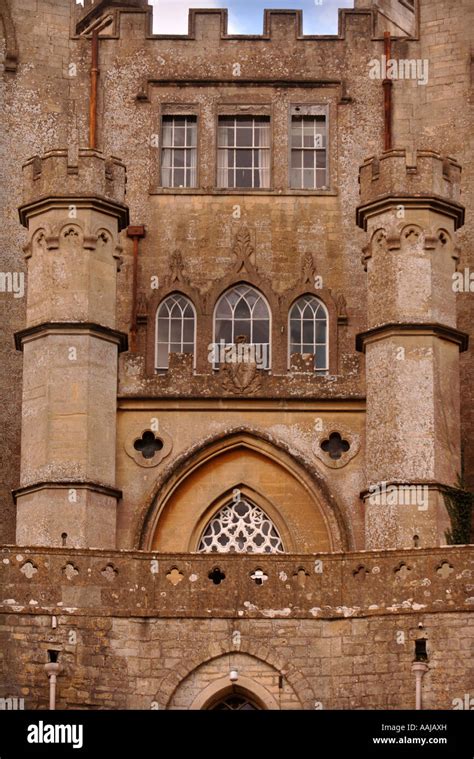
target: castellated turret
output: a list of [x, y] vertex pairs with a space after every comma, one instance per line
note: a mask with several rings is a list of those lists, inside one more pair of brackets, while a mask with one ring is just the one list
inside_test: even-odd
[[367, 378], [367, 490], [365, 494], [367, 548], [410, 547], [445, 544], [449, 521], [443, 497], [444, 487], [456, 484], [461, 470], [459, 439], [460, 420], [459, 353], [466, 349], [468, 336], [456, 329], [456, 307], [453, 278], [459, 256], [454, 233], [464, 222], [464, 210], [459, 201], [461, 167], [452, 159], [427, 150], [411, 154], [403, 150], [392, 150], [367, 160], [360, 169], [361, 204], [357, 210], [357, 223], [368, 232], [368, 243], [362, 256], [368, 277], [368, 330], [357, 335], [357, 348], [365, 353]]
[[83, 149], [73, 158], [65, 150], [56, 150], [30, 159], [24, 166], [24, 203], [20, 209], [20, 220], [28, 230], [28, 241], [25, 249], [28, 265], [28, 294], [26, 328], [15, 335], [17, 348], [24, 353], [24, 374], [22, 410], [21, 486], [15, 493], [17, 504], [17, 544], [115, 547], [116, 505], [121, 493], [115, 488], [115, 449], [117, 366], [118, 351], [126, 349], [127, 337], [115, 329], [116, 280], [121, 250], [117, 235], [128, 222], [128, 210], [125, 204], [125, 167], [118, 159], [105, 157], [95, 150]]

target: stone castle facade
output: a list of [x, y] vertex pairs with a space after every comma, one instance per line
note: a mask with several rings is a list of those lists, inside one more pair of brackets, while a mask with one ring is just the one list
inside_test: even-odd
[[338, 36], [304, 35], [298, 11], [265, 11], [263, 35], [231, 36], [225, 10], [190, 10], [188, 36], [153, 34], [147, 0], [17, 0], [1, 0], [2, 127], [1, 324], [1, 631], [4, 698], [25, 698], [26, 708], [48, 708], [48, 681], [43, 666], [58, 655], [58, 707], [97, 709], [413, 709], [416, 669], [422, 675], [422, 707], [449, 710], [472, 690], [473, 556], [469, 526], [469, 492], [474, 487], [472, 325], [474, 278], [470, 289], [473, 172], [469, 3], [452, 0], [356, 0], [355, 8], [340, 11]]

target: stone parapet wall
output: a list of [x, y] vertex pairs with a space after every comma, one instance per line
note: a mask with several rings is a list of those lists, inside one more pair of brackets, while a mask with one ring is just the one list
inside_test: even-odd
[[[58, 709], [202, 709], [217, 695], [230, 688], [229, 671], [238, 671], [237, 687], [249, 687], [264, 709], [415, 709], [415, 678], [412, 669], [416, 639], [425, 638], [429, 667], [422, 681], [423, 709], [469, 709], [472, 678], [467, 662], [474, 642], [473, 589], [473, 551], [468, 547], [445, 547], [436, 550], [365, 552], [325, 555], [243, 556], [187, 555], [60, 549], [27, 549], [9, 546], [2, 550], [0, 564], [4, 600], [0, 609], [0, 641], [1, 697], [25, 698], [25, 709], [46, 709], [48, 701], [48, 681], [44, 668], [50, 650], [58, 651], [61, 673], [58, 679], [57, 704]], [[208, 573], [218, 566], [227, 577], [217, 586], [208, 577]], [[269, 579], [258, 586], [250, 576], [258, 567]]]
[[351, 617], [381, 616], [442, 611], [470, 611], [474, 603], [474, 551], [469, 547], [450, 546], [437, 549], [400, 550], [330, 554], [239, 555], [219, 554], [171, 554], [83, 549], [5, 547], [1, 552], [0, 574], [3, 596], [0, 611], [26, 614], [63, 613], [71, 616], [98, 613], [105, 616], [220, 618], [278, 618], [341, 619]]

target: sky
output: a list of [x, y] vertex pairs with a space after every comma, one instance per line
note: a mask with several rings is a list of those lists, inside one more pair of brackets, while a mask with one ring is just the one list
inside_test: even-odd
[[188, 30], [188, 8], [227, 8], [229, 12], [229, 34], [261, 34], [263, 30], [263, 12], [265, 8], [278, 9], [303, 9], [303, 25], [305, 34], [337, 34], [338, 8], [353, 7], [353, 0], [190, 0], [148, 0], [154, 6], [154, 32], [162, 34], [186, 34]]

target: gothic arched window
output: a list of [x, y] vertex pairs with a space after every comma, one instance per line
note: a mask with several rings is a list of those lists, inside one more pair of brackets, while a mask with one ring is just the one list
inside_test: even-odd
[[194, 307], [189, 299], [179, 293], [175, 293], [168, 296], [160, 305], [157, 310], [156, 323], [156, 369], [167, 369], [169, 364], [169, 353], [187, 353], [194, 354], [195, 346], [195, 329], [196, 323]]
[[198, 552], [273, 553], [284, 553], [284, 548], [281, 538], [274, 524], [261, 508], [245, 498], [239, 498], [223, 506], [212, 518], [203, 532], [198, 548]]
[[232, 361], [244, 361], [255, 362], [259, 368], [268, 369], [270, 365], [270, 313], [269, 308], [263, 296], [254, 288], [245, 284], [239, 284], [223, 294], [216, 305], [214, 325], [215, 361], [214, 365]]
[[314, 366], [316, 374], [326, 374], [329, 368], [328, 321], [327, 310], [320, 300], [310, 294], [302, 295], [293, 305], [289, 315], [289, 358], [293, 354], [314, 354]]

